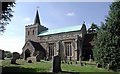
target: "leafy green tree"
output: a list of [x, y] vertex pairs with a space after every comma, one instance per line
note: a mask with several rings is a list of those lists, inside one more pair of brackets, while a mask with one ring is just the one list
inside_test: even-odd
[[[9, 21], [10, 23], [12, 16], [13, 18], [13, 14], [11, 13], [13, 13], [13, 9], [11, 8], [15, 7], [15, 1], [14, 0], [8, 0], [9, 2], [1, 2], [0, 0], [0, 7], [2, 7], [2, 10], [0, 10], [0, 14], [1, 12], [0, 17], [1, 15], [0, 20], [0, 34], [2, 31], [3, 33], [6, 28], [5, 27], [8, 23], [9, 25]], [[5, 0], [1, 0], [3, 1]], [[13, 1], [11, 2], [9, 1]]]
[[100, 29], [99, 28], [96, 24], [92, 23], [92, 24], [88, 30], [88, 33], [98, 33], [96, 32]]
[[5, 57], [10, 58], [12, 58], [12, 53], [9, 51], [5, 51]]
[[109, 16], [104, 20], [107, 21], [103, 24], [102, 25], [99, 31], [98, 32], [96, 40], [94, 41], [95, 43], [94, 50], [93, 48], [94, 54], [94, 55], [96, 62], [102, 65], [102, 67], [107, 68], [108, 64], [110, 66], [108, 67], [114, 71], [119, 71], [120, 69], [120, 59], [119, 61], [120, 57], [120, 1], [118, 2], [113, 2], [110, 6]]

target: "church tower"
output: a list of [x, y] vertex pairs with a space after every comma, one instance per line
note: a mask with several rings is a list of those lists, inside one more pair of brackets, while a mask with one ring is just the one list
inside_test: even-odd
[[47, 30], [49, 29], [41, 25], [40, 19], [39, 16], [38, 10], [37, 10], [34, 22], [34, 24], [26, 26], [25, 27], [25, 42], [29, 40], [33, 41], [37, 41], [38, 34], [43, 31]]

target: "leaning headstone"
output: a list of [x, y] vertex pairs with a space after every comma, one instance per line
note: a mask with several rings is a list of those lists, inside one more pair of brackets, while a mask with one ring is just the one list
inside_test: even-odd
[[19, 59], [20, 58], [20, 54], [17, 52], [13, 52], [13, 54], [12, 58], [15, 59]]
[[54, 56], [53, 61], [53, 72], [57, 73], [61, 71], [61, 57], [57, 55], [58, 56]]
[[17, 52], [13, 52], [11, 62], [11, 64], [17, 64], [16, 61], [18, 58], [19, 60], [20, 54]]

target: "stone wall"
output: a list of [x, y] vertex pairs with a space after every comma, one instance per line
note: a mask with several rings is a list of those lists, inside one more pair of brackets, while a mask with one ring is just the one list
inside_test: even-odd
[[47, 42], [52, 41], [50, 42], [54, 41], [58, 41], [70, 39], [76, 39], [79, 34], [80, 38], [82, 35], [80, 30], [78, 31], [70, 32], [66, 33], [62, 33], [50, 35], [43, 36], [39, 36], [37, 40], [39, 40], [39, 42]]
[[35, 49], [34, 48], [29, 41], [28, 41], [23, 48], [23, 55], [25, 59], [25, 51], [28, 50], [30, 51], [30, 56], [33, 56]]
[[[25, 26], [25, 30], [26, 28], [25, 33], [25, 42], [29, 40], [35, 41], [37, 39], [38, 29], [38, 24], [35, 24], [31, 25]], [[29, 31], [29, 35], [28, 33]]]
[[[46, 49], [47, 53], [49, 53], [48, 49], [49, 51], [48, 44], [51, 43], [55, 43], [56, 47], [55, 45], [55, 51], [54, 55], [58, 55], [59, 54], [60, 55], [62, 60], [65, 60], [65, 47], [64, 43], [67, 42], [71, 42], [72, 44], [72, 55], [71, 59], [74, 60], [78, 60], [76, 59], [80, 56], [79, 55], [77, 50], [79, 50], [78, 47], [78, 46], [75, 40], [78, 40], [78, 37], [81, 38], [79, 40], [82, 40], [81, 35], [82, 37], [81, 32], [82, 31], [77, 31], [73, 32], [64, 33], [49, 35], [43, 36], [39, 36], [38, 38], [38, 42], [40, 42], [40, 43], [44, 48], [45, 49]], [[70, 57], [68, 57], [68, 60], [70, 60]], [[82, 41], [78, 41], [80, 42]], [[80, 44], [82, 43], [78, 43]]]

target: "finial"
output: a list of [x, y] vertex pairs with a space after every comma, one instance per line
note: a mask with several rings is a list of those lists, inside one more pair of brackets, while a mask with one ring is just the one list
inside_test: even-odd
[[38, 23], [39, 25], [40, 23], [40, 22], [38, 10], [39, 6], [37, 6], [37, 10], [35, 19], [34, 24]]
[[39, 7], [39, 6], [36, 7], [38, 11]]
[[83, 21], [83, 24], [85, 24], [85, 21]]

